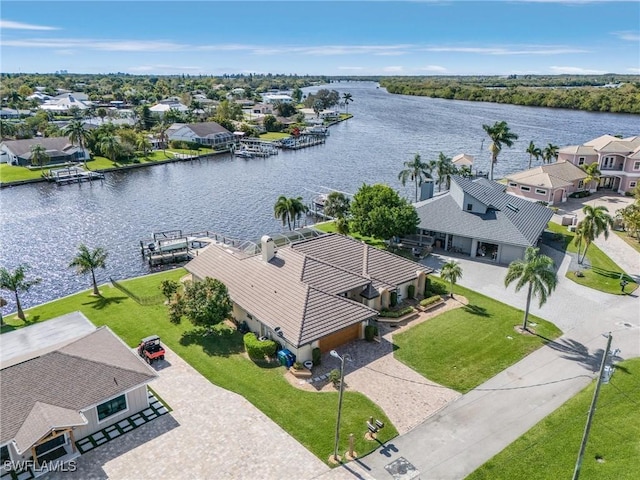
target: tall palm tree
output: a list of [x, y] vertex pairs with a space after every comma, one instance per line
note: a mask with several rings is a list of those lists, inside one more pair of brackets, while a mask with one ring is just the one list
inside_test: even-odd
[[[574, 241], [578, 248], [578, 262], [582, 263], [586, 257], [587, 249], [593, 241], [602, 234], [608, 240], [610, 229], [613, 228], [613, 218], [609, 215], [608, 210], [605, 206], [596, 206], [586, 205], [582, 208], [585, 216], [576, 229], [576, 236]], [[580, 254], [580, 245], [584, 243], [584, 250], [581, 258]]]
[[399, 173], [398, 178], [404, 187], [408, 179], [415, 183], [415, 202], [418, 202], [418, 187], [427, 179], [431, 179], [432, 175], [431, 173], [434, 167], [434, 163], [433, 161], [426, 163], [422, 162], [420, 155], [416, 153], [413, 160], [404, 162], [405, 169]]
[[343, 102], [345, 106], [346, 110], [347, 115], [348, 113], [348, 107], [349, 103], [353, 101], [353, 97], [352, 94], [347, 92], [343, 94]]
[[526, 151], [529, 155], [529, 160], [528, 167], [530, 170], [532, 162], [532, 158], [535, 157], [536, 161], [542, 156], [542, 150], [533, 143], [533, 141], [530, 141], [530, 143]]
[[281, 194], [278, 198], [274, 206], [274, 216], [282, 221], [283, 226], [287, 223], [289, 230], [292, 230], [291, 225], [291, 218], [290, 213], [292, 209], [291, 204], [291, 199]]
[[23, 321], [25, 321], [25, 315], [22, 309], [19, 296], [19, 292], [27, 292], [31, 287], [40, 283], [42, 279], [38, 278], [31, 280], [25, 280], [26, 271], [30, 268], [26, 263], [18, 266], [15, 270], [11, 271], [3, 267], [0, 267], [0, 289], [8, 290], [14, 293], [17, 309], [17, 316]]
[[489, 179], [493, 180], [494, 165], [497, 161], [498, 156], [502, 149], [503, 145], [510, 147], [512, 146], [514, 141], [518, 139], [518, 135], [510, 131], [506, 121], [500, 121], [491, 126], [484, 124], [483, 128], [491, 140], [491, 143], [489, 149], [492, 155], [490, 167], [490, 174]]
[[15, 125], [11, 122], [9, 122], [5, 120], [0, 120], [0, 139], [2, 139], [15, 136], [16, 130]]
[[443, 183], [446, 185], [446, 190], [450, 189], [451, 179], [451, 175], [458, 173], [456, 166], [452, 163], [452, 159], [441, 152], [440, 151], [438, 160], [436, 162], [436, 169], [438, 177], [436, 182], [438, 185], [438, 191], [440, 191]]
[[309, 209], [303, 202], [303, 197], [297, 197], [295, 198], [290, 198], [290, 217], [293, 221], [293, 228], [296, 229], [296, 220], [299, 220], [303, 214], [307, 213]]
[[453, 287], [456, 282], [462, 277], [462, 269], [459, 263], [455, 261], [451, 260], [449, 262], [445, 263], [441, 269], [441, 273], [440, 274], [441, 278], [450, 283], [450, 295], [453, 299]]
[[35, 166], [40, 166], [41, 169], [49, 160], [49, 156], [47, 155], [45, 147], [41, 144], [35, 144], [30, 147], [31, 155], [31, 164]]
[[584, 180], [584, 185], [589, 189], [588, 187], [591, 182], [596, 182], [596, 187], [600, 180], [601, 176], [601, 172], [598, 167], [598, 163], [596, 162], [586, 165], [581, 167], [587, 175]]
[[552, 163], [552, 161], [556, 161], [558, 157], [558, 153], [559, 147], [550, 143], [544, 148], [542, 155], [543, 159], [546, 163]]
[[85, 168], [86, 166], [85, 146], [89, 135], [89, 131], [85, 128], [83, 122], [80, 120], [73, 120], [63, 129], [63, 133], [68, 136], [71, 143], [78, 146], [82, 151]]
[[341, 192], [333, 191], [327, 197], [324, 203], [323, 211], [327, 215], [331, 217], [335, 217], [336, 219], [343, 218], [347, 215], [350, 209], [350, 200], [345, 194]]
[[95, 268], [106, 268], [106, 259], [108, 255], [106, 251], [102, 247], [98, 247], [92, 250], [89, 250], [86, 245], [80, 243], [76, 257], [69, 263], [69, 268], [75, 268], [79, 274], [84, 274], [91, 273], [93, 288], [93, 294], [99, 297], [100, 293], [97, 286], [95, 275]]
[[136, 138], [136, 148], [140, 151], [142, 151], [144, 157], [148, 157], [148, 155], [152, 147], [151, 143], [147, 137], [147, 135], [143, 133], [139, 133]]
[[102, 138], [100, 142], [100, 149], [112, 162], [116, 163], [117, 158], [121, 151], [122, 150], [122, 146], [117, 136], [110, 133], [106, 133]]
[[522, 329], [527, 331], [527, 323], [532, 295], [538, 296], [540, 308], [546, 302], [548, 297], [555, 288], [558, 280], [557, 274], [554, 269], [554, 261], [549, 257], [539, 253], [539, 248], [531, 247], [527, 247], [524, 260], [520, 259], [512, 261], [509, 265], [507, 273], [504, 281], [505, 287], [509, 286], [512, 282], [517, 281], [515, 288], [516, 292], [526, 285], [528, 289]]

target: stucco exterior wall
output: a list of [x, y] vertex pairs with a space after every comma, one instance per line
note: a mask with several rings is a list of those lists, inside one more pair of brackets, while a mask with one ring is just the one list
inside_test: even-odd
[[524, 257], [524, 247], [502, 244], [499, 248], [498, 262], [504, 264], [509, 264], [514, 260], [519, 259]]

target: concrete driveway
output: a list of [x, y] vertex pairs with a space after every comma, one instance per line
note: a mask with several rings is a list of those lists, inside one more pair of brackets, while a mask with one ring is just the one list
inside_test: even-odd
[[169, 405], [173, 411], [97, 448], [78, 458], [78, 471], [71, 473], [50, 474], [45, 478], [58, 480], [127, 479], [135, 480], [150, 479], [263, 479], [314, 478], [330, 469], [243, 397], [215, 386], [174, 353], [167, 349], [165, 362], [155, 363], [161, 376], [150, 385]]

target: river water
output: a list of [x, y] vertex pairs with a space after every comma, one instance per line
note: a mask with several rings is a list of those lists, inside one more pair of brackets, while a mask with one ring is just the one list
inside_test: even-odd
[[[106, 174], [105, 180], [88, 184], [59, 186], [46, 183], [4, 188], [0, 192], [0, 265], [11, 269], [23, 262], [31, 265], [30, 276], [41, 277], [43, 282], [21, 296], [25, 308], [91, 287], [89, 276], [79, 276], [68, 266], [80, 243], [104, 247], [109, 253], [106, 269], [97, 271], [99, 282], [144, 274], [150, 271], [139, 252], [139, 241], [150, 237], [153, 232], [178, 229], [188, 232], [209, 230], [237, 238], [256, 239], [265, 233], [282, 231], [282, 225], [273, 216], [273, 205], [279, 195], [302, 196], [307, 204], [324, 187], [353, 193], [364, 183], [386, 183], [412, 199], [413, 186], [403, 187], [396, 178], [404, 163], [420, 152], [423, 160], [435, 159], [440, 151], [449, 156], [464, 153], [475, 155], [475, 169], [488, 171], [489, 162], [488, 141], [482, 125], [504, 120], [519, 137], [514, 146], [503, 150], [495, 169], [495, 178], [527, 167], [528, 155], [524, 152], [532, 139], [537, 146], [579, 144], [606, 133], [628, 136], [640, 134], [640, 116], [549, 109], [393, 95], [369, 82], [348, 82], [325, 86], [354, 96], [348, 108], [355, 117], [332, 127], [326, 144], [297, 151], [281, 151], [279, 155], [261, 159], [241, 159], [226, 155], [204, 160], [168, 164]], [[11, 293], [5, 291], [1, 294], [11, 302], [3, 312], [14, 311]]]

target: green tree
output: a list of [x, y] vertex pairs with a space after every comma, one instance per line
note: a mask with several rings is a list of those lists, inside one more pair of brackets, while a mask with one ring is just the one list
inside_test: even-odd
[[144, 157], [148, 157], [150, 151], [151, 151], [152, 147], [151, 143], [149, 139], [145, 133], [138, 133], [136, 140], [136, 144], [135, 146], [138, 151], [141, 151]]
[[448, 191], [450, 188], [451, 180], [451, 176], [457, 174], [458, 172], [457, 168], [452, 162], [451, 158], [446, 156], [440, 151], [438, 160], [436, 160], [436, 169], [438, 177], [436, 181], [438, 185], [438, 190], [441, 191], [442, 184], [445, 184]]
[[30, 147], [31, 155], [31, 164], [35, 166], [39, 166], [41, 168], [49, 162], [49, 156], [47, 155], [45, 147], [41, 144], [35, 144]]
[[346, 195], [341, 192], [333, 191], [328, 195], [324, 204], [324, 213], [329, 216], [337, 219], [341, 218], [345, 218], [349, 213], [350, 207], [350, 199]]
[[292, 92], [292, 95], [291, 95], [295, 102], [298, 104], [301, 102], [303, 96], [303, 92], [302, 91], [299, 87], [295, 87]]
[[28, 292], [31, 287], [40, 283], [42, 279], [38, 278], [31, 280], [26, 279], [26, 273], [29, 267], [26, 263], [18, 266], [15, 270], [11, 271], [3, 267], [0, 267], [0, 288], [14, 293], [17, 310], [17, 315], [22, 321], [26, 321], [25, 315], [22, 309], [19, 294], [21, 292]]
[[89, 134], [89, 132], [84, 126], [83, 122], [79, 120], [73, 120], [63, 129], [63, 133], [68, 136], [69, 140], [73, 145], [77, 145], [82, 151], [84, 163], [86, 168], [86, 163], [85, 148]]
[[342, 98], [345, 105], [347, 115], [348, 113], [348, 105], [353, 101], [353, 97], [351, 93], [345, 92], [347, 93], [343, 93], [343, 97]]
[[108, 116], [107, 109], [103, 107], [99, 107], [96, 111], [96, 115], [101, 119], [101, 123], [104, 123], [104, 119]]
[[194, 282], [192, 281], [185, 284], [184, 294], [173, 304], [177, 306], [171, 320], [175, 323], [180, 323], [181, 317], [185, 316], [193, 325], [198, 326], [206, 327], [208, 332], [214, 326], [224, 321], [231, 315], [232, 309], [232, 302], [229, 296], [226, 285], [218, 280], [207, 277], [203, 280]]
[[514, 141], [518, 139], [518, 135], [510, 131], [510, 129], [506, 121], [495, 122], [493, 126], [483, 124], [483, 128], [491, 140], [491, 143], [489, 149], [492, 156], [490, 166], [490, 172], [489, 179], [493, 180], [494, 165], [497, 161], [498, 156], [504, 145], [508, 147], [512, 146]]
[[291, 223], [291, 218], [290, 213], [291, 209], [291, 199], [281, 194], [278, 198], [274, 206], [274, 216], [282, 221], [283, 226], [287, 223], [289, 230], [292, 230]]
[[636, 203], [629, 205], [626, 207], [617, 211], [617, 215], [622, 221], [624, 229], [632, 236], [635, 236], [638, 241], [640, 241], [640, 203], [636, 202]]
[[105, 268], [106, 266], [107, 253], [101, 246], [91, 250], [84, 244], [80, 244], [79, 246], [77, 255], [73, 258], [69, 265], [69, 268], [75, 268], [79, 274], [86, 274], [90, 273], [92, 278], [93, 295], [98, 296], [100, 295], [97, 284], [95, 274], [95, 270], [98, 268]]
[[531, 168], [532, 160], [535, 156], [535, 158], [537, 162], [542, 155], [542, 150], [538, 147], [535, 145], [533, 141], [530, 141], [530, 143], [526, 151], [529, 155], [529, 161], [528, 166], [529, 170]]
[[[613, 228], [613, 218], [609, 215], [608, 210], [605, 206], [597, 206], [585, 205], [582, 209], [585, 216], [578, 224], [576, 231], [574, 242], [578, 247], [578, 263], [582, 264], [586, 257], [587, 251], [592, 242], [601, 235], [608, 239], [610, 229]], [[584, 245], [584, 250], [581, 257], [580, 252], [581, 245]]]
[[163, 296], [167, 299], [167, 302], [169, 302], [178, 290], [179, 286], [179, 283], [173, 280], [169, 279], [164, 279], [161, 283], [159, 287], [161, 291]]
[[289, 103], [282, 102], [278, 102], [275, 104], [275, 108], [279, 115], [286, 118], [290, 117], [296, 114], [297, 110], [293, 104]]
[[584, 180], [584, 184], [587, 190], [589, 190], [589, 184], [592, 182], [596, 182], [596, 189], [601, 177], [601, 172], [598, 167], [598, 163], [595, 162], [588, 165], [581, 166], [582, 170], [584, 170], [587, 175]]
[[450, 295], [453, 299], [453, 287], [456, 282], [462, 277], [462, 269], [459, 263], [455, 261], [451, 260], [442, 266], [440, 275], [443, 280], [450, 282]]
[[16, 132], [16, 130], [15, 125], [11, 122], [4, 120], [0, 120], [0, 139], [2, 139], [15, 136]]
[[544, 148], [542, 155], [544, 162], [548, 163], [552, 163], [552, 162], [557, 160], [559, 147], [550, 143]]
[[523, 321], [522, 329], [526, 331], [530, 307], [531, 299], [534, 295], [538, 297], [540, 307], [545, 304], [550, 294], [556, 287], [558, 279], [557, 274], [554, 269], [554, 261], [549, 257], [539, 253], [539, 249], [534, 247], [527, 247], [524, 259], [515, 260], [509, 264], [508, 270], [504, 282], [506, 288], [516, 280], [515, 288], [516, 292], [520, 291], [522, 287], [528, 286], [526, 304]]
[[415, 202], [418, 202], [418, 187], [427, 179], [431, 179], [434, 166], [434, 162], [422, 162], [421, 157], [418, 153], [416, 153], [413, 160], [404, 162], [405, 169], [399, 172], [398, 177], [404, 187], [408, 179], [414, 183], [415, 187]]
[[110, 133], [106, 133], [101, 139], [99, 146], [101, 150], [112, 162], [116, 163], [118, 158], [122, 151], [122, 146], [117, 136]]
[[382, 239], [389, 239], [395, 236], [401, 236], [415, 233], [419, 220], [416, 210], [406, 199], [400, 197], [397, 192], [388, 186], [380, 184], [372, 185], [363, 185], [354, 196], [351, 205], [351, 221], [349, 226], [350, 230], [364, 235]]

